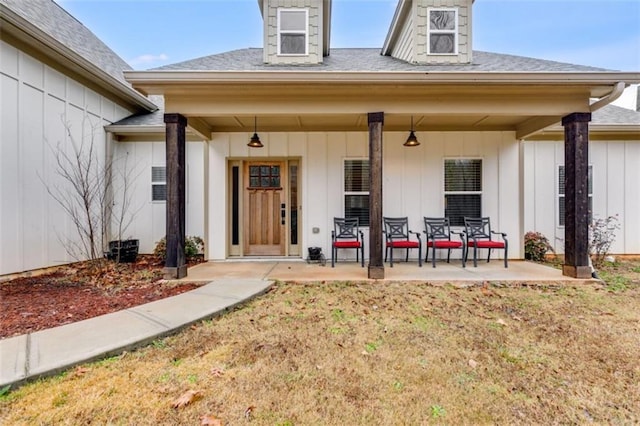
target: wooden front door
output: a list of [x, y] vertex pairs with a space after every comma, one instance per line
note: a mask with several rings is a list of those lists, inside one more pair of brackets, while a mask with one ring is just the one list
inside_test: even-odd
[[285, 256], [286, 238], [286, 201], [284, 185], [287, 183], [285, 161], [256, 161], [244, 163], [244, 181], [245, 185], [244, 194], [243, 220], [244, 226], [244, 254], [260, 256]]

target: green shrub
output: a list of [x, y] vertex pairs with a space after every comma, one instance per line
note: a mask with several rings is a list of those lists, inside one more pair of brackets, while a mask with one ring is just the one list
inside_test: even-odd
[[543, 262], [545, 259], [545, 254], [550, 251], [550, 252], [554, 252], [553, 248], [550, 244], [548, 240], [542, 233], [538, 232], [530, 231], [525, 234], [525, 259], [534, 261], [539, 262]]
[[[204, 253], [204, 241], [200, 237], [196, 236], [187, 236], [185, 239], [185, 256], [187, 261], [194, 260], [200, 255]], [[164, 237], [159, 241], [157, 242], [153, 252], [155, 256], [163, 260], [167, 259], [166, 258], [166, 237]]]

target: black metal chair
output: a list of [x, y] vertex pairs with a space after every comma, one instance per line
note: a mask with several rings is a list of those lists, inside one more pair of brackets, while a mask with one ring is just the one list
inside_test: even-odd
[[[489, 262], [492, 250], [497, 249], [504, 250], [504, 267], [508, 268], [508, 247], [507, 234], [497, 231], [492, 231], [489, 217], [474, 218], [464, 217], [465, 227], [466, 246], [464, 259], [467, 260], [469, 249], [473, 248], [474, 267], [477, 267], [477, 249], [488, 249], [487, 263]], [[492, 235], [500, 235], [502, 241], [493, 240]]]
[[334, 218], [334, 229], [331, 234], [332, 238], [332, 255], [331, 259], [332, 265], [334, 268], [338, 249], [356, 249], [356, 260], [361, 262], [361, 266], [364, 267], [364, 234], [359, 228], [359, 218]]
[[[465, 233], [451, 231], [449, 218], [445, 217], [434, 218], [432, 217], [424, 217], [425, 232], [427, 240], [426, 254], [425, 261], [428, 262], [429, 252], [430, 247], [432, 250], [432, 264], [435, 269], [436, 265], [436, 249], [445, 249], [448, 251], [447, 256], [447, 263], [449, 263], [452, 249], [462, 249], [462, 266], [465, 267], [465, 254], [463, 237]], [[458, 235], [461, 240], [451, 240], [452, 233]]]
[[[406, 261], [408, 262], [409, 249], [418, 248], [418, 256], [419, 266], [422, 267], [422, 251], [421, 236], [419, 232], [414, 232], [408, 229], [408, 218], [406, 217], [393, 218], [389, 217], [383, 217], [384, 227], [384, 231], [386, 243], [385, 248], [385, 263], [387, 260], [388, 254], [390, 251], [390, 267], [393, 267], [393, 249], [399, 248], [406, 249]], [[412, 241], [410, 237], [412, 233], [417, 237], [417, 241]]]

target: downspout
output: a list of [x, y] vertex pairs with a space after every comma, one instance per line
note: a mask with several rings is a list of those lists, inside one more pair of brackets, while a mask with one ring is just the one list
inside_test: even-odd
[[616, 100], [621, 96], [626, 86], [625, 82], [620, 81], [616, 83], [613, 89], [610, 93], [603, 97], [597, 100], [597, 101], [590, 105], [590, 112], [594, 112]]

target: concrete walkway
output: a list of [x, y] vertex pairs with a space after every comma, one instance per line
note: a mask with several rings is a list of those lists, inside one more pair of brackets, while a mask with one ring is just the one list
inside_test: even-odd
[[274, 282], [260, 279], [221, 279], [210, 283], [192, 291], [132, 308], [58, 327], [0, 340], [0, 388], [10, 385], [16, 385], [28, 380], [52, 375], [79, 364], [114, 355], [136, 348], [173, 333], [195, 322], [221, 314], [239, 304], [265, 292]]
[[[189, 292], [129, 309], [42, 331], [0, 340], [0, 387], [19, 384], [31, 379], [52, 375], [79, 364], [122, 353], [178, 331], [191, 324], [223, 313], [241, 303], [266, 292], [275, 281], [313, 282], [346, 281], [368, 281], [367, 270], [354, 262], [340, 262], [334, 268], [298, 261], [271, 261], [209, 262], [189, 268], [188, 276], [179, 281], [200, 281], [209, 283]], [[385, 281], [426, 282], [433, 284], [470, 285], [481, 284], [485, 281], [518, 284], [529, 282], [577, 285], [594, 280], [576, 280], [562, 276], [559, 270], [530, 262], [510, 261], [508, 270], [504, 268], [501, 261], [483, 262], [476, 268], [471, 266], [463, 269], [459, 262], [452, 261], [451, 265], [440, 261], [434, 269], [429, 262], [420, 269], [415, 262], [396, 262], [392, 268], [385, 264]]]

